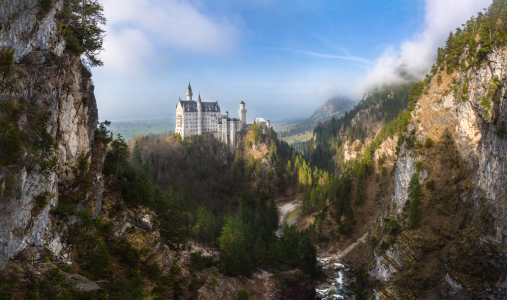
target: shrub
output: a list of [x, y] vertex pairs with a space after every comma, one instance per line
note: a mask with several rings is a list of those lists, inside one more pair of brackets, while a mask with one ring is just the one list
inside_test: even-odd
[[370, 246], [371, 248], [375, 248], [378, 244], [379, 242], [378, 240], [375, 236], [371, 238], [370, 242]]
[[380, 180], [380, 179], [378, 172], [376, 175], [375, 173], [375, 181], [377, 184]]
[[401, 231], [401, 227], [397, 221], [396, 220], [392, 220], [389, 218], [385, 218], [384, 221], [385, 223], [384, 227], [384, 231], [390, 234], [395, 235], [399, 234]]
[[39, 3], [39, 11], [37, 14], [38, 19], [41, 19], [45, 17], [53, 7], [54, 5], [53, 1], [51, 0], [41, 0]]
[[[8, 165], [16, 163], [22, 151], [22, 138], [17, 125], [19, 119], [21, 114], [21, 110], [14, 107], [13, 103], [9, 102], [0, 103], [0, 115], [3, 115], [0, 119], [0, 164], [4, 165]], [[3, 65], [2, 58], [2, 53], [0, 50], [0, 72], [2, 72]]]
[[196, 252], [192, 252], [190, 256], [190, 258], [192, 265], [196, 270], [200, 270], [214, 266], [216, 264], [215, 260], [213, 256], [204, 256], [202, 255], [203, 251], [200, 251]]
[[14, 62], [14, 52], [10, 49], [0, 49], [0, 73], [2, 76], [6, 76], [9, 71], [11, 66]]
[[252, 148], [252, 142], [249, 140], [246, 141], [246, 146], [248, 149]]
[[421, 163], [420, 161], [416, 163], [415, 168], [416, 172], [420, 172], [422, 169], [422, 161]]
[[142, 266], [142, 270], [141, 270], [144, 276], [149, 278], [153, 280], [159, 279], [162, 273], [158, 264], [157, 263], [154, 263], [150, 264], [143, 264]]
[[388, 242], [384, 241], [383, 241], [380, 246], [381, 249], [385, 251], [385, 250], [389, 249], [390, 244]]
[[[140, 300], [145, 299], [144, 291], [143, 289], [142, 282], [140, 282], [134, 277], [129, 280], [123, 279], [118, 280], [113, 282], [107, 286], [109, 293], [110, 299]], [[173, 299], [177, 299], [176, 297]]]
[[133, 269], [137, 269], [139, 268], [140, 256], [140, 252], [139, 250], [132, 247], [128, 241], [124, 241], [114, 249], [114, 253], [120, 256], [122, 262], [126, 264], [131, 268]]
[[34, 202], [35, 202], [31, 212], [33, 217], [39, 214], [44, 208], [48, 203], [50, 198], [52, 198], [52, 193], [48, 192], [50, 191], [45, 191], [45, 192], [35, 197]]
[[433, 180], [429, 180], [431, 181], [426, 182], [426, 188], [431, 191], [434, 191], [436, 187], [435, 186], [435, 181]]
[[428, 149], [432, 147], [433, 145], [433, 141], [432, 139], [428, 137], [425, 142], [425, 147]]
[[61, 271], [57, 268], [53, 268], [46, 271], [42, 279], [38, 282], [44, 295], [49, 298], [66, 299], [72, 299], [70, 290], [75, 286], [74, 282], [70, 279]]
[[235, 299], [238, 300], [249, 300], [250, 298], [250, 294], [247, 290], [243, 289], [239, 289], [241, 290], [237, 290], [235, 294]]
[[90, 255], [89, 259], [89, 263], [87, 268], [91, 273], [93, 279], [99, 279], [105, 277], [110, 270], [114, 269], [115, 265], [111, 263], [108, 246], [104, 244], [100, 244], [94, 252]]

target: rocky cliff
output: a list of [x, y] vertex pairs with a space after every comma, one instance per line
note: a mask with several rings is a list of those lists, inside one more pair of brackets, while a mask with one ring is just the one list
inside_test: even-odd
[[[507, 48], [502, 47], [494, 49], [488, 53], [484, 62], [465, 71], [448, 74], [441, 72], [431, 80], [428, 90], [418, 101], [404, 135], [394, 174], [394, 187], [383, 200], [381, 212], [370, 232], [372, 259], [367, 267], [369, 274], [383, 283], [385, 287], [375, 288], [375, 298], [380, 299], [400, 299], [413, 298], [454, 297], [458, 295], [499, 299], [507, 294], [506, 235], [507, 226], [506, 221], [507, 142], [505, 130], [507, 120], [506, 95]], [[419, 229], [412, 229], [403, 221], [417, 182], [422, 190], [423, 200], [423, 216]], [[425, 145], [429, 137], [433, 143]]]
[[[92, 206], [98, 215], [103, 187], [101, 167], [104, 156], [103, 146], [94, 141], [98, 115], [93, 86], [87, 72], [82, 67], [80, 58], [63, 52], [65, 43], [59, 34], [54, 17], [58, 7], [44, 5], [49, 1], [26, 0], [13, 0], [0, 2], [0, 43], [3, 58], [13, 54], [16, 64], [4, 66], [5, 72], [0, 81], [0, 102], [10, 104], [19, 112], [14, 129], [27, 139], [34, 138], [34, 141], [21, 141], [21, 154], [19, 159], [0, 167], [0, 269], [4, 268], [8, 260], [16, 256], [28, 246], [40, 246], [45, 244], [57, 256], [64, 256], [65, 243], [61, 238], [65, 228], [55, 228], [49, 211], [57, 205], [61, 197], [80, 196], [76, 206], [82, 210], [85, 206]], [[48, 143], [44, 155], [40, 155], [43, 141]], [[8, 112], [4, 109], [0, 114], [3, 120], [9, 117]], [[86, 170], [80, 170], [78, 165], [85, 166]], [[84, 177], [89, 178], [84, 185]], [[36, 116], [49, 116], [42, 119]], [[32, 134], [36, 130], [41, 134]]]

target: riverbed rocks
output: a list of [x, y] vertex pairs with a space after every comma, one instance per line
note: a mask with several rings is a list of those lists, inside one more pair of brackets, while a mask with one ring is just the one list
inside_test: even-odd
[[346, 288], [353, 280], [354, 274], [350, 273], [350, 269], [343, 263], [336, 260], [332, 257], [326, 257], [322, 258], [318, 258], [318, 265], [326, 276], [325, 282], [319, 283], [316, 287], [317, 295], [323, 299], [354, 299], [354, 293]]

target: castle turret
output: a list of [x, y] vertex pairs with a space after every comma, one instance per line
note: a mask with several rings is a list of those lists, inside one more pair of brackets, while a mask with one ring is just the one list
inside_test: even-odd
[[192, 91], [191, 85], [190, 84], [190, 80], [189, 83], [187, 91], [187, 101], [191, 101], [192, 99], [193, 94]]
[[198, 118], [197, 117], [198, 131], [198, 135], [201, 135], [202, 133], [202, 122], [203, 124], [202, 115], [202, 104], [201, 100], [200, 93], [199, 94], [197, 104], [197, 108], [198, 114], [197, 112]]
[[245, 103], [242, 101], [241, 100], [239, 113], [239, 118], [241, 122], [241, 129], [245, 129], [246, 127], [246, 116], [247, 110], [245, 108]]

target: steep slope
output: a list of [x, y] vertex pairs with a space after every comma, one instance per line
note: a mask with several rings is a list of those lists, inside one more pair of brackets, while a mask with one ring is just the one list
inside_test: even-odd
[[[0, 53], [2, 57], [2, 77], [0, 81], [0, 100], [2, 104], [0, 116], [4, 121], [11, 118], [11, 127], [3, 127], [3, 137], [7, 143], [2, 145], [2, 165], [0, 169], [1, 196], [0, 207], [0, 269], [4, 268], [8, 259], [18, 255], [26, 246], [47, 244], [59, 256], [63, 246], [59, 234], [51, 235], [46, 234], [51, 226], [49, 210], [57, 205], [59, 195], [65, 194], [76, 181], [76, 172], [80, 157], [99, 164], [103, 159], [94, 141], [94, 135], [98, 119], [98, 114], [90, 77], [83, 76], [81, 63], [78, 57], [60, 52], [58, 57], [46, 49], [50, 48], [62, 50], [62, 42], [59, 43], [55, 30], [56, 25], [53, 18], [57, 8], [42, 12], [37, 1], [13, 1], [2, 3], [2, 22], [8, 22], [11, 26], [1, 26], [2, 44], [5, 48]], [[99, 209], [103, 182], [99, 166], [94, 174], [90, 174], [92, 188], [82, 200], [83, 206], [90, 201], [96, 201]], [[24, 39], [11, 38], [23, 33], [30, 32]], [[18, 64], [9, 67], [9, 57], [13, 57]], [[21, 144], [19, 149], [5, 148], [10, 144], [13, 148], [17, 143]], [[47, 51], [32, 50], [35, 48], [45, 49]]]
[[[385, 250], [376, 248], [373, 252], [375, 258], [368, 268], [371, 275], [385, 283], [389, 283], [388, 288], [377, 290], [378, 297], [432, 297], [433, 293], [421, 292], [431, 287], [441, 291], [445, 282], [458, 293], [496, 298], [507, 293], [504, 280], [506, 270], [504, 265], [506, 224], [505, 220], [507, 145], [503, 132], [507, 116], [504, 96], [506, 89], [505, 80], [497, 80], [505, 77], [507, 52], [505, 47], [498, 47], [487, 53], [484, 63], [465, 71], [439, 74], [442, 84], [435, 75], [428, 88], [428, 92], [419, 99], [412, 113], [412, 119], [405, 132], [394, 179], [395, 186], [391, 198], [385, 199], [382, 216], [374, 233], [379, 241], [385, 239], [386, 219], [399, 220], [407, 201], [414, 201], [412, 178], [416, 178], [422, 187], [431, 181], [435, 181], [435, 187], [424, 188], [421, 227], [415, 230], [406, 228]], [[434, 141], [435, 147], [414, 149], [407, 140], [414, 139], [422, 143], [429, 138]], [[423, 267], [427, 271], [418, 270], [418, 276], [413, 269]], [[427, 282], [427, 286], [419, 284], [419, 279]], [[460, 93], [451, 93], [456, 87]], [[468, 91], [462, 89], [466, 84]], [[490, 108], [484, 103], [491, 103]]]

